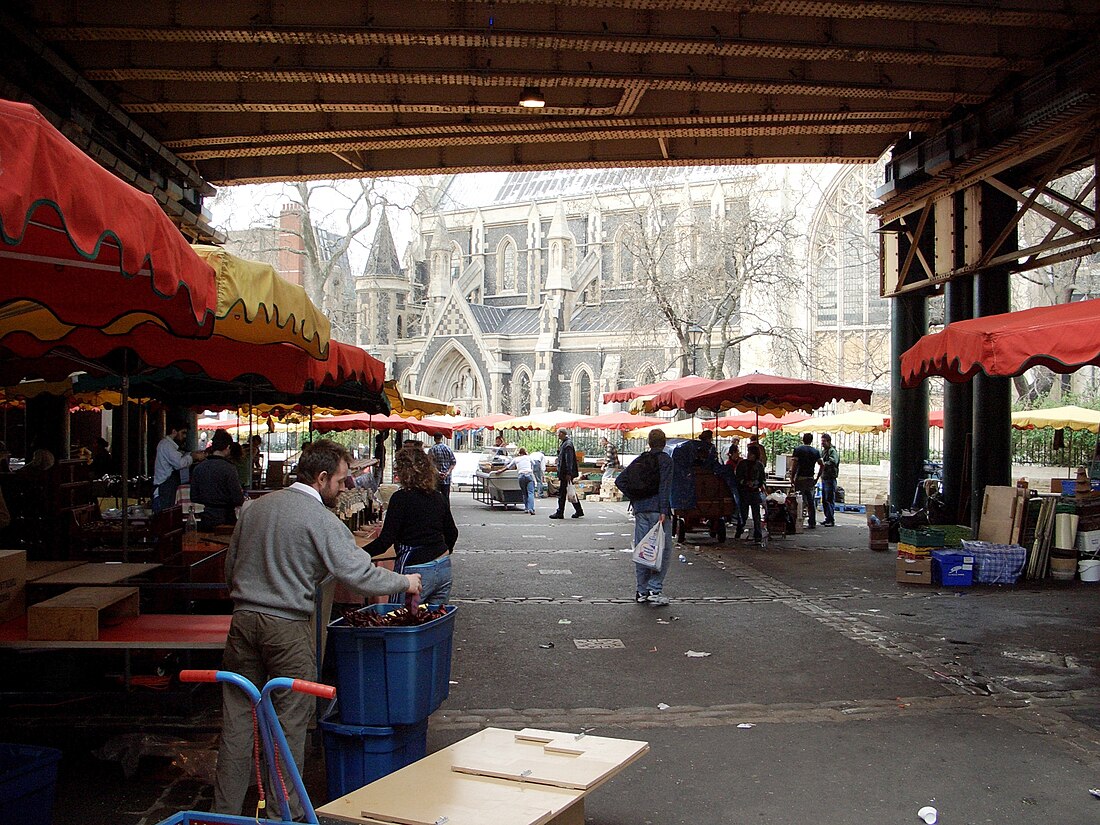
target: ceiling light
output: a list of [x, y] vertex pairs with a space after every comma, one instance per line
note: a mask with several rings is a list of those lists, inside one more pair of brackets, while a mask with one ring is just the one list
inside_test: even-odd
[[522, 94], [519, 100], [519, 106], [527, 108], [541, 108], [545, 106], [545, 100], [541, 92], [538, 87], [526, 86], [523, 90]]

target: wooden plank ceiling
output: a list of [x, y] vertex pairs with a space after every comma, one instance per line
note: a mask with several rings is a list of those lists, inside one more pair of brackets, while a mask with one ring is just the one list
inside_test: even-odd
[[[928, 130], [1003, 91], [1096, 35], [1099, 3], [1094, 0], [1026, 0], [951, 2], [908, 0], [600, 0], [441, 2], [426, 0], [189, 3], [173, 0], [103, 3], [15, 0], [11, 12], [167, 147], [216, 184], [406, 173], [759, 162], [875, 160], [902, 135]], [[546, 101], [542, 110], [517, 106], [524, 87], [536, 87]]]

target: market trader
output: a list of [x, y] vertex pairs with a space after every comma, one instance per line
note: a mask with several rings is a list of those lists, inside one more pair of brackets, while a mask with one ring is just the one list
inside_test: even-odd
[[793, 450], [794, 466], [791, 472], [791, 476], [797, 492], [801, 494], [803, 500], [805, 512], [808, 520], [807, 529], [816, 529], [816, 508], [814, 492], [823, 468], [822, 456], [818, 450], [812, 446], [813, 434], [805, 433], [802, 437], [802, 444]]
[[206, 454], [201, 451], [186, 453], [182, 448], [187, 439], [189, 428], [184, 422], [175, 422], [168, 425], [168, 432], [157, 446], [153, 474], [154, 491], [152, 508], [155, 513], [174, 506], [178, 489], [181, 483], [181, 470], [204, 458]]
[[[353, 590], [368, 596], [420, 592], [421, 576], [400, 574], [372, 565], [369, 555], [359, 550], [350, 531], [325, 505], [332, 506], [345, 485], [351, 458], [345, 448], [325, 438], [304, 446], [297, 468], [297, 483], [259, 498], [244, 511], [229, 544], [225, 568], [234, 610], [221, 668], [238, 673], [260, 687], [273, 677], [315, 679], [316, 665], [312, 624], [317, 586], [330, 573]], [[253, 770], [253, 718], [250, 700], [236, 686], [223, 686], [222, 728], [215, 781], [214, 810], [219, 813], [240, 815]], [[293, 691], [278, 691], [274, 697], [275, 708], [286, 733], [287, 742], [300, 771], [303, 767], [306, 732], [316, 698]], [[292, 789], [291, 812], [300, 821], [305, 810]]]

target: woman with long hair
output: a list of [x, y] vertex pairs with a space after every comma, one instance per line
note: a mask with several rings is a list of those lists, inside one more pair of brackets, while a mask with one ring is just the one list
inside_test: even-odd
[[444, 604], [448, 601], [452, 584], [451, 554], [457, 541], [458, 531], [446, 501], [437, 487], [438, 473], [430, 458], [422, 450], [403, 449], [398, 451], [394, 459], [394, 474], [400, 482], [400, 488], [391, 497], [379, 537], [364, 548], [373, 558], [394, 546], [397, 554], [394, 570], [406, 574], [419, 573], [422, 579], [421, 601], [426, 604]]

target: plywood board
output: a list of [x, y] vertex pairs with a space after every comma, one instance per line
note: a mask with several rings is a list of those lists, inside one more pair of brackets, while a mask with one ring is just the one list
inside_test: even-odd
[[500, 729], [490, 728], [453, 745], [452, 769], [461, 772], [582, 790], [591, 790], [648, 751], [648, 742], [523, 728], [519, 733]]
[[438, 752], [324, 806], [316, 810], [319, 815], [354, 823], [375, 822], [397, 825], [432, 825], [443, 820], [449, 825], [544, 825], [553, 821], [581, 800], [584, 792], [574, 790], [454, 772], [451, 768], [451, 748]]
[[27, 614], [27, 639], [33, 640], [98, 641], [101, 620], [105, 619], [137, 616], [139, 611], [139, 590], [135, 587], [108, 588], [104, 587], [79, 587], [29, 607]]
[[139, 576], [161, 567], [158, 563], [105, 562], [107, 563], [88, 563], [55, 572], [37, 579], [34, 584], [43, 585], [111, 585]]
[[979, 540], [1002, 544], [1013, 544], [1012, 533], [1017, 500], [1015, 487], [991, 486], [985, 488], [978, 538]]

